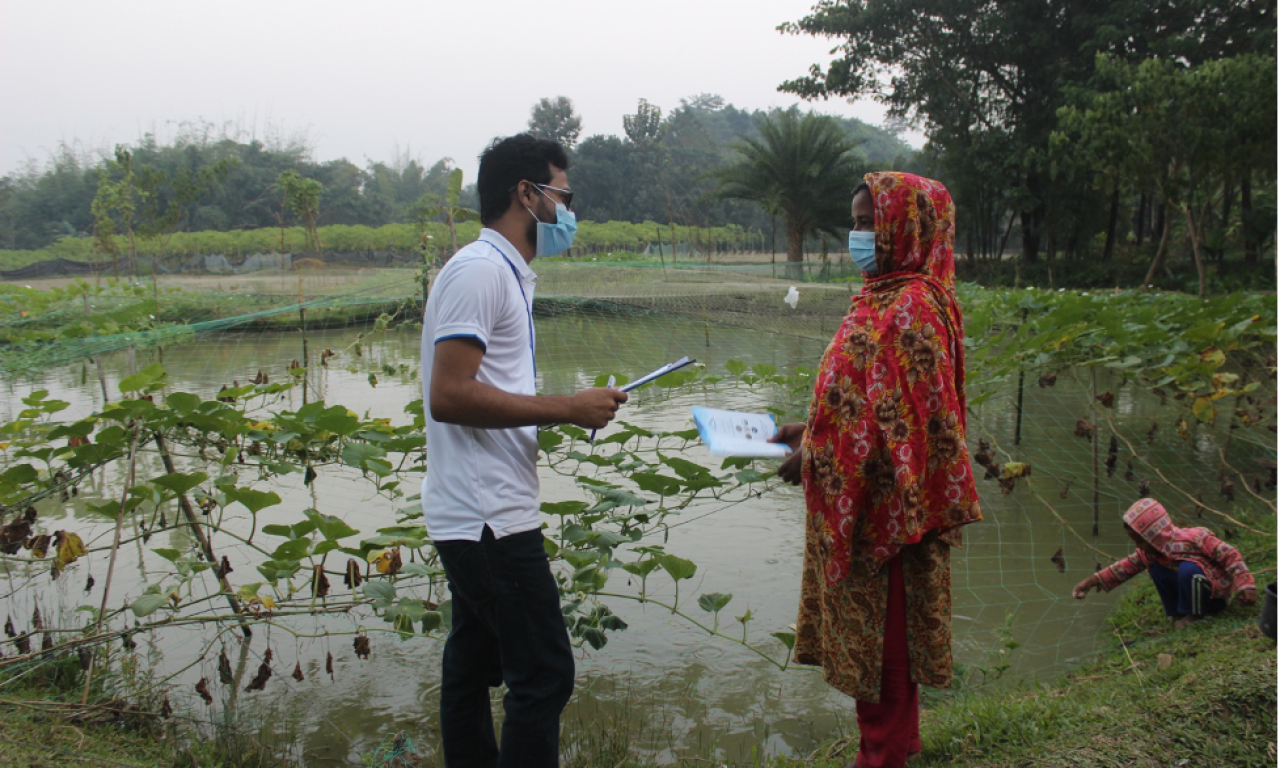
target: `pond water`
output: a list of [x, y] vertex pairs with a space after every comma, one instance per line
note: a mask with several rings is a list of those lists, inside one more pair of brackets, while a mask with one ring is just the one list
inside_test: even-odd
[[[953, 559], [956, 660], [969, 669], [962, 684], [982, 685], [986, 669], [1008, 664], [1004, 679], [1053, 676], [1108, 641], [1104, 621], [1117, 595], [1093, 595], [1085, 602], [1070, 599], [1070, 586], [1128, 550], [1118, 514], [1137, 498], [1137, 479], [1151, 479], [1152, 495], [1167, 500], [1176, 514], [1195, 507], [1159, 473], [1209, 500], [1216, 487], [1214, 434], [1203, 433], [1181, 441], [1157, 398], [1105, 380], [1098, 386], [1116, 389], [1115, 424], [1138, 450], [1133, 481], [1124, 479], [1129, 452], [1122, 446], [1118, 472], [1099, 481], [1101, 529], [1093, 538], [1093, 447], [1070, 433], [1077, 419], [1090, 417], [1090, 383], [1066, 374], [1053, 389], [1027, 386], [1017, 446], [1016, 381], [999, 382], [1000, 394], [974, 410], [969, 439], [987, 438], [1005, 452], [999, 459], [1031, 462], [1034, 474], [1005, 497], [993, 481], [981, 484], [986, 521], [970, 527]], [[694, 755], [729, 760], [750, 759], [754, 748], [769, 754], [803, 754], [835, 735], [855, 728], [852, 701], [834, 692], [810, 669], [777, 670], [748, 649], [716, 639], [651, 605], [613, 599], [609, 605], [630, 625], [601, 650], [580, 654], [576, 695], [565, 714], [566, 745], [626, 735], [636, 753], [664, 762]], [[262, 629], [247, 648], [233, 642], [233, 635], [175, 629], [139, 651], [157, 676], [178, 673], [176, 700], [206, 719], [237, 705], [271, 721], [296, 742], [306, 766], [347, 765], [397, 731], [406, 733], [428, 755], [435, 751], [440, 642], [377, 635], [370, 660], [356, 660], [348, 636], [326, 637], [324, 632], [354, 629], [355, 616], [292, 619], [297, 638], [277, 628]], [[780, 660], [784, 649], [769, 633], [785, 630], [795, 619], [803, 541], [803, 501], [798, 489], [782, 488], [741, 504], [698, 504], [682, 513], [670, 533], [667, 550], [698, 562], [698, 575], [679, 590], [682, 606], [695, 615], [700, 592], [732, 593], [721, 624], [751, 609], [750, 642]], [[782, 372], [816, 364], [826, 341], [659, 316], [597, 318], [564, 314], [538, 320], [539, 387], [546, 393], [571, 393], [605, 372], [636, 375], [686, 354], [720, 374], [727, 359], [774, 365]], [[243, 382], [261, 369], [275, 378], [304, 353], [297, 332], [211, 335], [158, 353], [116, 354], [103, 360], [109, 391], [129, 369], [163, 358], [171, 389], [210, 394], [234, 379]], [[419, 397], [417, 332], [399, 329], [365, 341], [361, 360], [347, 352], [311, 374], [311, 396], [403, 423], [403, 406]], [[325, 472], [309, 491], [292, 477], [272, 486], [286, 501], [262, 514], [258, 524], [296, 521], [307, 505], [343, 518], [363, 532], [396, 523], [397, 507], [342, 472]], [[643, 426], [685, 428], [692, 404], [757, 410], [767, 405], [793, 407], [776, 388], [720, 385], [675, 391], [645, 390], [636, 393], [621, 418]], [[101, 587], [85, 598], [86, 571], [102, 579], [105, 567], [102, 560], [78, 564], [53, 585], [41, 574], [27, 591], [22, 573], [10, 572], [5, 611], [29, 617], [37, 599], [46, 615], [71, 616], [76, 606], [101, 600]], [[93, 366], [77, 364], [9, 383], [0, 414], [13, 419], [20, 397], [39, 387], [73, 403], [71, 417], [101, 406], [101, 392]], [[200, 677], [216, 680], [216, 649], [223, 644], [239, 674], [251, 677], [268, 645], [274, 650], [277, 674], [262, 693], [235, 693], [208, 710], [190, 690]], [[47, 530], [73, 527], [92, 543], [104, 543], [112, 529], [83, 508], [98, 490], [118, 488], [119, 479], [108, 471], [68, 503], [46, 502], [41, 517]], [[127, 546], [129, 563], [118, 571], [112, 594], [136, 596], [169, 565], [148, 549], [188, 546], [184, 530]], [[307, 354], [349, 348], [360, 330], [311, 333]], [[543, 501], [577, 497], [571, 479], [543, 471]], [[216, 547], [237, 566], [232, 583], [256, 581], [247, 553], [223, 542]], [[1022, 646], [1002, 655], [1000, 631], [1005, 628]], [[717, 469], [720, 463], [695, 446], [688, 457]], [[397, 369], [370, 386], [369, 366]], [[614, 573], [609, 589], [627, 592], [626, 573]], [[297, 660], [307, 678], [300, 683], [286, 677]], [[658, 584], [653, 596], [671, 600], [672, 588]], [[323, 670], [328, 653], [336, 660], [333, 680]], [[1153, 421], [1161, 426], [1154, 440], [1145, 437]]]

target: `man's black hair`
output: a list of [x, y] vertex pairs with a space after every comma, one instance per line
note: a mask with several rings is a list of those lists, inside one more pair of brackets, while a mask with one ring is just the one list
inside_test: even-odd
[[523, 133], [508, 137], [495, 139], [481, 155], [477, 182], [481, 223], [487, 226], [502, 216], [510, 208], [512, 188], [525, 180], [537, 184], [548, 184], [551, 179], [551, 165], [563, 171], [569, 168], [569, 158], [563, 146], [554, 140], [537, 138], [527, 133]]

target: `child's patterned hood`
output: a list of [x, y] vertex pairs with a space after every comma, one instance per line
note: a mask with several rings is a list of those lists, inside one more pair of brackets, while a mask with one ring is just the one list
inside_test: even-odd
[[1145, 498], [1134, 504], [1123, 516], [1124, 522], [1160, 552], [1168, 554], [1174, 535], [1179, 530], [1172, 522], [1165, 508], [1153, 498]]

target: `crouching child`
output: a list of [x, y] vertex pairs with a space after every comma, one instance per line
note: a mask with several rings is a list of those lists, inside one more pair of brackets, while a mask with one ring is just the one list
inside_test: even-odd
[[1138, 547], [1133, 554], [1085, 579], [1074, 588], [1074, 598], [1083, 599], [1092, 588], [1107, 592], [1145, 570], [1154, 582], [1166, 612], [1178, 629], [1224, 609], [1232, 598], [1242, 606], [1256, 603], [1256, 588], [1254, 579], [1239, 552], [1205, 528], [1180, 528], [1174, 525], [1164, 507], [1154, 499], [1146, 498], [1133, 505], [1123, 516], [1125, 531]]

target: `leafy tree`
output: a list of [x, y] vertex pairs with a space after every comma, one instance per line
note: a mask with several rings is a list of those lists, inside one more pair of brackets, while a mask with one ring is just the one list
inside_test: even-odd
[[450, 256], [458, 251], [458, 242], [456, 224], [472, 220], [479, 220], [479, 214], [476, 210], [461, 206], [463, 172], [456, 168], [450, 172], [447, 186], [442, 196], [434, 196], [429, 193], [423, 196], [412, 208], [411, 215], [423, 230], [423, 250], [427, 252], [428, 225], [430, 221], [439, 217], [444, 217], [450, 233], [452, 250]]
[[283, 194], [284, 204], [303, 221], [306, 234], [306, 250], [311, 253], [321, 253], [322, 248], [317, 231], [317, 221], [319, 217], [319, 203], [323, 186], [320, 182], [302, 177], [292, 169], [282, 172], [276, 181]]
[[[919, 119], [955, 179], [996, 172], [1019, 214], [1024, 260], [1035, 260], [1051, 230], [1050, 208], [1080, 197], [1076, 191], [1056, 189], [1048, 163], [1049, 140], [1068, 86], [1085, 84], [1093, 75], [1091, 52], [1109, 53], [1131, 62], [1154, 56], [1196, 63], [1256, 49], [1275, 53], [1275, 4], [1261, 0], [1118, 0], [1114, 2], [1082, 2], [1078, 0], [1013, 0], [997, 3], [981, 0], [827, 0], [801, 21], [781, 25], [780, 31], [835, 38], [837, 57], [825, 67], [813, 66], [808, 75], [783, 83], [780, 89], [809, 98], [874, 96], [887, 105], [893, 119]], [[1073, 228], [1073, 217], [1066, 216], [1059, 226]]]
[[722, 109], [726, 106], [726, 102], [724, 98], [718, 94], [702, 92], [686, 99], [681, 99], [682, 106], [686, 106], [694, 109], [710, 111], [717, 111]]
[[111, 253], [113, 260], [113, 270], [118, 278], [120, 271], [120, 246], [116, 239], [117, 234], [123, 235], [128, 248], [128, 267], [136, 277], [136, 257], [135, 220], [140, 193], [136, 182], [132, 154], [122, 145], [117, 145], [114, 159], [106, 162], [99, 170], [98, 188], [91, 206], [94, 223], [95, 245], [99, 250]]
[[528, 125], [529, 133], [537, 137], [555, 140], [570, 149], [576, 146], [582, 127], [581, 118], [576, 114], [572, 101], [563, 95], [552, 99], [543, 97], [532, 109]]
[[787, 236], [788, 262], [802, 262], [804, 241], [811, 232], [820, 231], [835, 234], [849, 222], [850, 192], [857, 182], [864, 160], [838, 122], [831, 118], [811, 113], [803, 114], [794, 108], [758, 122], [759, 138], [747, 137], [734, 146], [738, 159], [714, 171], [712, 175], [719, 183], [713, 194], [718, 197], [750, 200], [782, 215]]
[[624, 115], [623, 120], [625, 133], [630, 140], [639, 145], [649, 144], [657, 140], [662, 132], [662, 109], [650, 103], [645, 99], [641, 98], [638, 103], [637, 112], [633, 114]]
[[[1107, 55], [1098, 56], [1096, 89], [1075, 94], [1073, 103], [1060, 111], [1064, 131], [1054, 136], [1061, 154], [1088, 147], [1102, 176], [1135, 179], [1157, 190], [1163, 203], [1182, 214], [1197, 271], [1200, 297], [1208, 290], [1202, 253], [1207, 216], [1224, 179], [1249, 170], [1251, 165], [1274, 169], [1276, 160], [1275, 131], [1275, 58], [1250, 54], [1186, 67], [1165, 59], [1150, 59], [1135, 65]], [[1165, 255], [1171, 221], [1167, 220], [1161, 243], [1143, 284], [1149, 284]]]
[[137, 236], [146, 240], [154, 240], [159, 244], [158, 258], [164, 259], [169, 241], [189, 215], [191, 210], [209, 190], [225, 177], [235, 163], [234, 158], [228, 158], [192, 171], [180, 168], [172, 178], [165, 170], [149, 166], [139, 166], [136, 173], [136, 187], [140, 201], [137, 212]]

